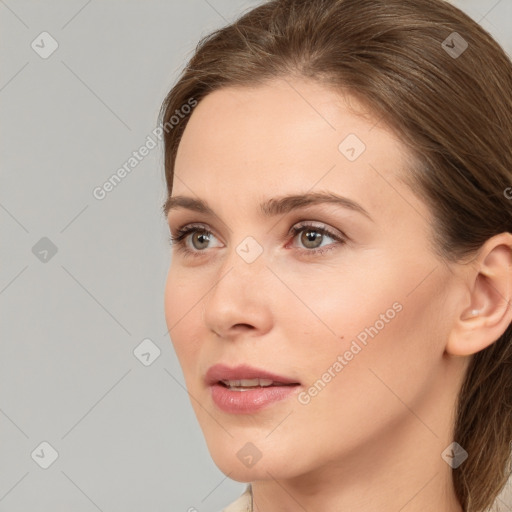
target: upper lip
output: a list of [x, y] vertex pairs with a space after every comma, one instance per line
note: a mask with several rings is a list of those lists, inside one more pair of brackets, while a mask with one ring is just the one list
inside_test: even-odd
[[290, 378], [272, 373], [264, 370], [245, 365], [240, 365], [233, 368], [223, 364], [216, 364], [207, 371], [205, 378], [207, 385], [215, 384], [221, 381], [253, 379], [268, 379], [278, 383], [287, 384], [299, 384], [299, 382]]

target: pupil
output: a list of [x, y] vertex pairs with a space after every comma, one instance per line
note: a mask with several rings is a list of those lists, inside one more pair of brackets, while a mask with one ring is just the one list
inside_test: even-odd
[[307, 244], [312, 242], [314, 248], [316, 245], [313, 243], [316, 241], [322, 237], [321, 233], [318, 232], [313, 230], [311, 230], [305, 232], [307, 243], [304, 244], [307, 246], [309, 245]]
[[207, 245], [208, 240], [207, 236], [204, 234], [200, 234], [202, 233], [198, 234], [196, 240], [200, 241], [199, 242], [199, 244], [206, 242]]

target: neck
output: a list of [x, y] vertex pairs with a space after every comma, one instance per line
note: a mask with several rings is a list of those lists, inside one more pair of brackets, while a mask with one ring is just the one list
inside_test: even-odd
[[[427, 511], [446, 512], [464, 512], [456, 497], [452, 482], [451, 467], [439, 456], [449, 443], [437, 444], [429, 457], [425, 449], [408, 445], [408, 450], [390, 453], [389, 446], [373, 453], [375, 461], [383, 456], [387, 457], [386, 463], [372, 464], [367, 452], [364, 465], [361, 455], [344, 460], [343, 464], [330, 464], [313, 473], [289, 479], [257, 481], [252, 484], [254, 512], [289, 512], [321, 510], [325, 512], [367, 512], [371, 511], [388, 512], [423, 512]], [[440, 461], [434, 461], [432, 455], [438, 457]]]

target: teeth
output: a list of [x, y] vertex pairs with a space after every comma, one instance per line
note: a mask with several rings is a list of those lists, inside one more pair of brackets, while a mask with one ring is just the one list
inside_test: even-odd
[[260, 379], [256, 378], [256, 379], [227, 380], [222, 381], [226, 386], [232, 389], [243, 390], [256, 387], [266, 387], [271, 386], [274, 382], [269, 379]]

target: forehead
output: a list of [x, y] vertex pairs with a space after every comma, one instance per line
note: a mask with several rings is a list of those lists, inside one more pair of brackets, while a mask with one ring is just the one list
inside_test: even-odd
[[405, 165], [406, 149], [393, 133], [377, 122], [378, 120], [352, 97], [340, 94], [319, 84], [307, 81], [277, 80], [257, 87], [229, 87], [217, 90], [205, 97], [194, 110], [185, 130], [177, 154], [173, 195], [195, 195], [206, 199], [226, 198], [243, 206], [271, 196], [315, 190], [328, 190], [354, 198], [368, 205], [368, 210], [387, 208], [391, 213], [399, 214], [403, 202], [397, 201], [398, 171]]
[[256, 87], [228, 87], [217, 90], [205, 97], [195, 109], [189, 121], [180, 145], [181, 154], [196, 139], [200, 139], [200, 143], [211, 152], [218, 148], [217, 155], [222, 156], [222, 150], [230, 146], [230, 158], [241, 154], [245, 157], [264, 157], [266, 153], [277, 150], [286, 152], [290, 148], [294, 154], [298, 154], [299, 146], [302, 151], [314, 150], [321, 140], [325, 139], [324, 147], [328, 146], [337, 151], [339, 142], [344, 134], [352, 133], [369, 142], [374, 147], [378, 144], [389, 147], [393, 135], [379, 130], [370, 135], [378, 120], [351, 96], [333, 91], [315, 82], [303, 80], [292, 84], [286, 79], [272, 81]]

